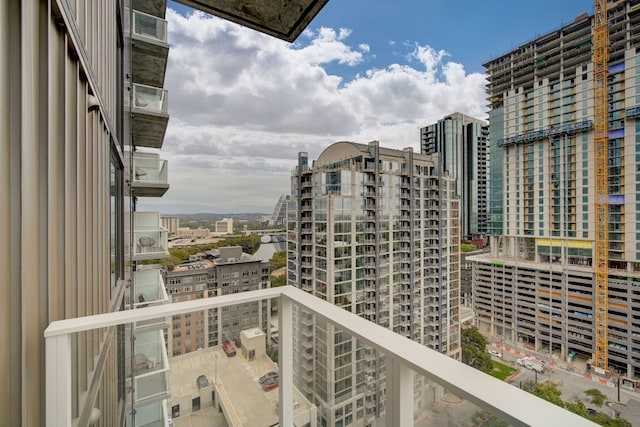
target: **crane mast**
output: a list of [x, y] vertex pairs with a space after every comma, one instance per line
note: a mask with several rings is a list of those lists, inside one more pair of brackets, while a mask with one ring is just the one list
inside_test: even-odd
[[595, 163], [596, 169], [595, 184], [596, 188], [595, 195], [596, 232], [595, 247], [595, 339], [594, 366], [604, 369], [608, 369], [608, 87], [607, 83], [609, 52], [609, 34], [607, 14], [607, 0], [594, 0], [594, 21], [593, 34], [594, 38], [593, 51], [594, 81]]

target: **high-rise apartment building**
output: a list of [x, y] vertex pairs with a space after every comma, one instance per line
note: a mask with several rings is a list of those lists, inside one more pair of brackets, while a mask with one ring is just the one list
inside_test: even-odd
[[487, 189], [488, 155], [487, 157], [489, 129], [487, 122], [459, 113], [454, 113], [443, 118], [436, 123], [421, 128], [421, 153], [428, 154], [439, 153], [443, 170], [456, 179], [456, 193], [460, 199], [460, 231], [463, 238], [470, 239], [477, 236], [485, 236], [487, 232], [488, 209], [487, 204]]
[[[490, 214], [491, 254], [474, 257], [474, 303], [479, 326], [490, 334], [539, 349], [552, 350], [555, 356], [563, 358], [575, 354], [589, 360], [594, 352], [595, 280], [596, 199], [594, 73], [592, 58], [593, 17], [583, 13], [573, 22], [546, 34], [486, 63], [490, 111]], [[608, 365], [631, 378], [640, 377], [640, 343], [634, 337], [640, 333], [640, 321], [634, 313], [640, 308], [640, 244], [640, 176], [637, 172], [640, 156], [640, 127], [637, 121], [640, 89], [640, 5], [634, 1], [609, 2], [610, 57], [608, 67], [608, 344]]]
[[[14, 426], [71, 425], [117, 426], [150, 424], [163, 421], [162, 399], [168, 393], [166, 354], [160, 325], [113, 326], [86, 333], [73, 334], [64, 349], [73, 353], [66, 372], [58, 374], [45, 354], [45, 330], [53, 321], [121, 311], [166, 302], [163, 282], [158, 270], [136, 271], [137, 260], [167, 257], [167, 234], [156, 212], [135, 212], [136, 197], [160, 197], [168, 188], [166, 162], [159, 158], [168, 120], [167, 92], [163, 89], [168, 50], [165, 0], [64, 0], [39, 2], [15, 0], [0, 2], [0, 164], [2, 168], [0, 176], [0, 268], [5, 278], [0, 289], [0, 310], [3, 327], [0, 361], [0, 408], [3, 424]], [[279, 2], [266, 1], [249, 10], [202, 0], [191, 5], [292, 42], [327, 1], [317, 1], [299, 8], [286, 8]], [[67, 396], [46, 395], [45, 388], [57, 382], [69, 384]], [[69, 403], [58, 413], [59, 419], [44, 416], [61, 400]]]
[[180, 227], [180, 221], [179, 217], [173, 216], [162, 216], [161, 219], [162, 223], [162, 227], [166, 229], [170, 238], [176, 236], [177, 232]]
[[[171, 302], [187, 301], [191, 300], [269, 288], [269, 263], [242, 252], [242, 246], [219, 248], [218, 255], [204, 258], [178, 266], [166, 273], [166, 286]], [[190, 352], [200, 348], [216, 346], [226, 342], [239, 343], [241, 331], [257, 327], [266, 333], [270, 333], [269, 323], [270, 309], [269, 300], [239, 305], [218, 310], [210, 310], [205, 316], [203, 312], [174, 316], [168, 332], [168, 349], [170, 355], [176, 356]]]
[[[401, 151], [382, 148], [377, 141], [366, 145], [349, 142], [339, 142], [328, 147], [311, 165], [306, 153], [299, 154], [297, 167], [292, 178], [292, 189], [288, 210], [288, 283], [429, 347], [456, 358], [460, 356], [459, 335], [459, 200], [456, 196], [454, 179], [444, 174], [436, 156], [413, 153], [410, 148]], [[384, 410], [384, 391], [379, 380], [384, 377], [384, 360], [362, 349], [362, 344], [345, 336], [340, 330], [301, 312], [297, 339], [303, 349], [296, 354], [301, 360], [295, 362], [294, 382], [317, 407], [321, 425], [339, 425], [348, 421], [364, 424], [371, 422]]]

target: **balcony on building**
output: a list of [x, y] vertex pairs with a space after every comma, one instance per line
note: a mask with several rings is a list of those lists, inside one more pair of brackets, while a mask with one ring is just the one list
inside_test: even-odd
[[125, 7], [131, 7], [135, 10], [151, 15], [162, 18], [166, 18], [165, 17], [167, 5], [167, 0], [126, 0]]
[[[314, 419], [317, 407], [300, 396], [299, 388], [311, 383], [317, 374], [312, 363], [314, 352], [327, 350], [318, 348], [322, 343], [303, 333], [310, 330], [309, 325], [323, 325], [340, 333], [341, 342], [354, 342], [353, 348], [361, 349], [363, 361], [374, 363], [384, 359], [384, 367], [379, 373], [356, 376], [351, 390], [343, 399], [358, 399], [366, 389], [383, 396], [385, 412], [376, 412], [378, 401], [370, 400], [366, 423], [412, 427], [428, 420], [430, 425], [474, 425], [474, 419], [501, 421], [513, 426], [548, 425], [595, 425], [588, 420], [511, 385], [501, 381], [292, 286], [286, 286], [201, 299], [53, 322], [45, 331], [46, 349], [46, 426], [70, 426], [78, 422], [72, 409], [75, 391], [72, 379], [78, 376], [79, 367], [74, 364], [76, 336], [125, 327], [163, 317], [169, 318], [191, 314], [191, 318], [198, 318], [204, 313], [246, 303], [277, 299], [279, 339], [277, 344], [279, 357], [277, 368], [264, 352], [265, 333], [245, 334], [236, 356], [227, 356], [219, 345], [199, 349], [165, 360], [163, 330], [133, 330], [135, 341], [131, 358], [136, 410], [127, 412], [127, 425], [147, 425], [148, 418], [138, 414], [148, 405], [167, 399], [164, 409], [155, 406], [155, 415], [169, 414], [175, 424], [177, 416], [185, 424], [192, 415], [201, 420], [213, 415], [229, 425], [295, 425], [303, 410]], [[278, 384], [270, 391], [257, 381], [263, 374], [278, 370]], [[79, 402], [80, 412], [93, 402]], [[166, 366], [172, 376], [168, 381]], [[325, 416], [336, 411], [324, 411]]]
[[168, 231], [161, 226], [160, 214], [157, 212], [134, 212], [133, 251], [133, 260], [137, 261], [153, 259], [160, 259], [169, 257], [168, 246]]
[[163, 330], [135, 330], [134, 348], [131, 368], [133, 379], [133, 394], [134, 407], [144, 406], [150, 403], [160, 401], [169, 397], [170, 392], [169, 385], [169, 364]]
[[126, 103], [125, 108], [129, 110], [132, 114], [131, 122], [132, 128], [132, 141], [134, 145], [138, 147], [161, 148], [163, 143], [164, 138], [169, 119], [168, 108], [168, 93], [165, 89], [158, 87], [134, 83], [131, 88], [132, 94], [131, 98], [126, 97]]
[[131, 71], [133, 82], [161, 88], [164, 84], [169, 48], [167, 34], [167, 20], [135, 9], [131, 11], [131, 19], [125, 19], [125, 34], [132, 39]]
[[205, 0], [180, 0], [180, 3], [264, 33], [292, 43], [324, 6], [329, 0], [298, 0], [293, 4], [279, 0], [264, 0], [257, 2], [246, 3], [235, 1]]
[[166, 160], [160, 159], [159, 154], [155, 153], [145, 153], [137, 151], [132, 153], [133, 173], [131, 187], [132, 195], [138, 197], [162, 197], [169, 188], [168, 177], [168, 165]]
[[168, 303], [168, 297], [160, 269], [156, 268], [140, 270], [134, 272], [134, 289], [133, 304], [134, 308], [141, 308], [149, 306], [165, 304]]
[[170, 425], [169, 422], [170, 418], [167, 411], [166, 404], [166, 400], [154, 401], [147, 404], [136, 406], [135, 421], [134, 427], [164, 427]]

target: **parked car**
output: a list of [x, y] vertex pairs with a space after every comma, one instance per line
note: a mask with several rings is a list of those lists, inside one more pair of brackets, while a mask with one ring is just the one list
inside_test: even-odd
[[273, 389], [279, 386], [279, 380], [274, 378], [271, 379], [262, 384], [262, 388], [264, 391], [268, 391]]
[[232, 343], [228, 342], [227, 342], [223, 344], [223, 349], [225, 353], [228, 357], [231, 357], [236, 355], [236, 351], [234, 346]]
[[269, 372], [259, 378], [259, 382], [261, 385], [273, 379], [278, 379], [278, 373], [273, 371], [272, 371], [270, 372]]

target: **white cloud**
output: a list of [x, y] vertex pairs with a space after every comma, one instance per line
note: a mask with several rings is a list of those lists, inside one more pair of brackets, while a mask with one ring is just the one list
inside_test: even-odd
[[[401, 64], [390, 64], [382, 69], [364, 69], [365, 59], [375, 56], [368, 44], [349, 45], [350, 30], [325, 28], [306, 30], [296, 43], [292, 45], [225, 21], [198, 13], [185, 17], [169, 9], [167, 15], [171, 48], [165, 86], [169, 91], [169, 109], [171, 118], [162, 154], [169, 162], [170, 191], [161, 199], [141, 201], [166, 213], [206, 211], [212, 212], [271, 211], [281, 193], [289, 193], [289, 179], [299, 151], [306, 151], [313, 160], [329, 145], [340, 140], [352, 140], [365, 143], [376, 138], [384, 147], [401, 148], [411, 146], [419, 152], [419, 128], [455, 111], [482, 118], [485, 114], [484, 75], [467, 74], [461, 64], [446, 61], [447, 52], [415, 44], [409, 46], [409, 57], [420, 65], [416, 68]], [[351, 81], [343, 81], [340, 76], [328, 74], [325, 67], [332, 63], [357, 69], [358, 73]]]

